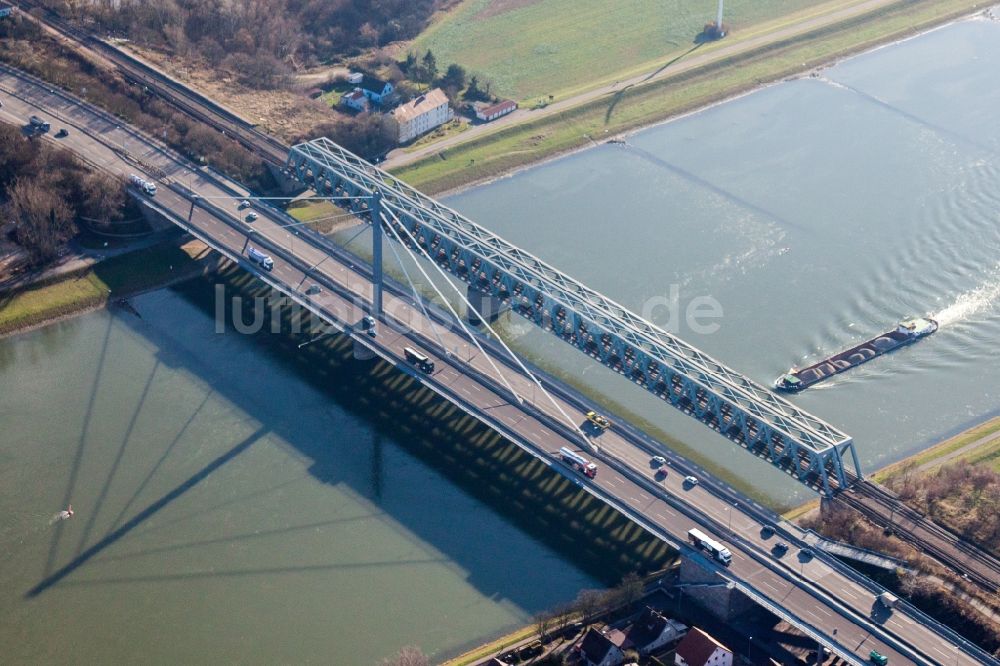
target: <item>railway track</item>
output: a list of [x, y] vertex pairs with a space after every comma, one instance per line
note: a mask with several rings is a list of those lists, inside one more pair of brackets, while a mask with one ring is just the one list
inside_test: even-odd
[[[143, 86], [188, 116], [233, 138], [268, 164], [280, 168], [285, 166], [290, 148], [200, 93], [193, 91], [110, 44], [78, 28], [38, 3], [27, 0], [18, 0], [18, 6], [67, 39], [113, 63], [129, 81]], [[854, 479], [848, 488], [838, 493], [837, 500], [855, 509], [870, 520], [892, 530], [901, 538], [991, 593], [1000, 592], [1000, 560], [938, 525], [903, 503], [899, 498], [882, 487], [868, 481]]]
[[857, 511], [873, 522], [891, 530], [900, 538], [952, 569], [987, 592], [996, 594], [1000, 589], [1000, 560], [994, 556], [934, 522], [909, 506], [888, 490], [870, 481], [861, 481], [854, 484], [850, 490], [838, 494], [836, 499]]

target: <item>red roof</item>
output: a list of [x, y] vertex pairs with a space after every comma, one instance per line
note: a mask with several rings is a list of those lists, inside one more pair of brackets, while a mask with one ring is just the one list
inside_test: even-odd
[[486, 107], [479, 110], [479, 113], [484, 116], [490, 116], [497, 113], [501, 113], [518, 108], [517, 107], [517, 103], [511, 100], [505, 100]]
[[712, 637], [698, 628], [692, 628], [677, 646], [676, 653], [684, 659], [685, 663], [691, 666], [703, 666], [716, 650], [720, 648], [728, 652], [727, 648]]

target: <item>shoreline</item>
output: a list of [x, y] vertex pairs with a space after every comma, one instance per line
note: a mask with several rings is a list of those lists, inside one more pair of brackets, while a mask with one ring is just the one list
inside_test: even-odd
[[989, 445], [991, 437], [996, 437], [1000, 431], [1000, 415], [994, 414], [975, 424], [940, 440], [936, 443], [903, 459], [886, 465], [868, 476], [879, 484], [912, 467], [921, 470], [939, 467], [963, 459], [962, 453], [973, 454], [979, 446]]
[[[31, 332], [109, 307], [119, 298], [129, 298], [173, 286], [218, 269], [221, 265], [221, 258], [198, 241], [167, 242], [117, 255], [96, 263], [84, 270], [70, 273], [57, 279], [44, 281], [3, 296], [9, 300], [0, 307], [0, 340]], [[19, 308], [26, 311], [20, 316], [9, 312], [10, 308]], [[153, 275], [146, 275], [140, 270], [153, 266]], [[168, 261], [166, 271], [161, 265]]]
[[[866, 27], [883, 25], [887, 30], [884, 35], [853, 42], [838, 49], [835, 39], [844, 31], [851, 33], [858, 19], [830, 25], [822, 30], [828, 33], [800, 43], [778, 43], [771, 49], [764, 47], [702, 66], [691, 72], [680, 72], [676, 78], [668, 77], [623, 92], [623, 97], [637, 103], [640, 96], [659, 96], [666, 99], [676, 96], [687, 88], [695, 88], [701, 77], [710, 77], [728, 64], [741, 67], [740, 59], [772, 66], [762, 77], [750, 78], [747, 82], [718, 90], [679, 104], [678, 108], [662, 115], [622, 121], [620, 127], [595, 141], [588, 133], [568, 139], [569, 145], [541, 149], [536, 157], [522, 155], [534, 152], [531, 148], [496, 151], [497, 159], [511, 163], [479, 168], [475, 159], [463, 159], [476, 150], [495, 148], [502, 142], [528, 138], [531, 133], [548, 139], [545, 132], [560, 124], [586, 123], [585, 115], [593, 111], [602, 101], [584, 103], [556, 114], [517, 124], [463, 144], [443, 148], [438, 152], [391, 170], [392, 174], [437, 198], [454, 196], [472, 188], [486, 185], [605, 143], [612, 139], [624, 139], [636, 133], [690, 116], [780, 83], [804, 78], [854, 57], [896, 45], [945, 27], [987, 14], [992, 7], [970, 2], [956, 2], [957, 8], [938, 14], [934, 13], [937, 4], [928, 1], [922, 9], [925, 15], [916, 19], [914, 25], [907, 21], [906, 4], [896, 4], [884, 13], [863, 16], [859, 25]], [[826, 46], [833, 53], [811, 57], [799, 54], [808, 61], [800, 66], [781, 68], [780, 55], [771, 56], [769, 50], [793, 51]], [[429, 174], [438, 163], [455, 160], [460, 166]]]
[[[977, 450], [993, 443], [995, 439], [1000, 439], [1000, 415], [994, 414], [953, 434], [945, 436], [927, 448], [917, 451], [897, 461], [889, 463], [869, 474], [867, 478], [873, 482], [881, 484], [910, 468], [914, 468], [918, 471], [937, 469], [944, 465], [973, 456]], [[784, 519], [795, 522], [820, 508], [820, 499], [812, 499], [781, 513]]]

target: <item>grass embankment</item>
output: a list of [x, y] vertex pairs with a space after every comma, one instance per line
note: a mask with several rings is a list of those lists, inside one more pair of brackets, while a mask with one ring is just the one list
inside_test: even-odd
[[129, 295], [156, 287], [183, 276], [190, 275], [197, 262], [209, 252], [201, 243], [190, 242], [180, 246], [173, 244], [164, 244], [110, 258], [92, 267], [68, 276], [61, 276], [48, 283], [30, 287], [24, 290], [0, 296], [0, 335], [7, 334], [61, 317], [105, 304], [109, 299]]
[[[546, 0], [531, 3], [507, 2], [500, 0], [470, 0], [446, 12], [416, 40], [412, 48], [418, 55], [430, 48], [440, 63], [458, 63], [477, 75], [493, 82], [495, 93], [524, 101], [541, 96], [559, 96], [562, 91], [592, 84], [596, 80], [639, 67], [656, 68], [656, 59], [687, 48], [708, 21], [716, 19], [714, 3], [683, 3], [646, 0], [624, 3], [610, 3], [605, 0]], [[743, 28], [803, 9], [829, 4], [829, 0], [727, 0], [725, 22]]]
[[[986, 463], [995, 471], [1000, 472], [1000, 437], [994, 439], [990, 436], [1000, 432], [1000, 417], [996, 417], [973, 427], [932, 447], [905, 459], [888, 466], [875, 473], [872, 478], [879, 483], [885, 483], [908, 469], [919, 468], [932, 469], [946, 462], [965, 460], [973, 464]], [[976, 446], [971, 446], [979, 440], [985, 440]]]
[[537, 635], [537, 626], [529, 625], [480, 646], [455, 658], [443, 662], [442, 666], [464, 666], [477, 663], [489, 656], [502, 651], [509, 647], [517, 644], [532, 636]]
[[778, 80], [890, 41], [896, 40], [973, 11], [977, 4], [976, 0], [902, 0], [873, 13], [866, 14], [802, 35], [716, 61], [682, 73], [623, 91], [609, 99], [601, 99], [534, 121], [512, 126], [477, 138], [397, 170], [395, 174], [413, 186], [428, 192], [440, 192], [496, 177], [512, 170], [597, 141], [703, 107], [769, 82]]
[[[301, 334], [273, 335], [268, 321], [258, 336], [261, 350], [296, 368], [303, 378], [340, 405], [369, 422], [378, 433], [393, 439], [467, 492], [607, 585], [614, 585], [629, 571], [647, 572], [664, 569], [675, 558], [672, 549], [579, 486], [468, 415], [415, 380], [384, 361], [358, 362], [352, 359], [352, 342], [344, 336], [328, 336], [299, 349], [298, 345], [316, 336], [305, 319], [298, 329], [288, 317], [301, 315], [298, 310], [284, 309], [271, 314], [284, 319], [280, 331], [302, 330]], [[193, 280], [179, 287], [179, 292], [211, 316], [215, 310], [213, 282], [227, 283], [227, 297], [243, 296], [244, 306], [253, 308], [254, 296], [267, 294], [267, 287], [239, 269], [232, 266], [205, 280]]]

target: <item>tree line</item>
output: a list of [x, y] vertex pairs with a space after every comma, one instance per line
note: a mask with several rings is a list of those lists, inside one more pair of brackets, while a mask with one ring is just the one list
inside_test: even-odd
[[128, 83], [117, 73], [98, 66], [70, 47], [55, 41], [32, 22], [18, 18], [0, 21], [0, 60], [78, 95], [108, 112], [156, 137], [196, 162], [207, 165], [255, 189], [265, 190], [273, 186], [274, 182], [262, 161], [237, 141], [191, 119], [142, 87]]
[[89, 168], [68, 151], [31, 140], [24, 135], [19, 127], [0, 123], [0, 197], [3, 201], [2, 214], [11, 239], [26, 250], [33, 265], [41, 265], [55, 258], [68, 240], [78, 232], [77, 221], [83, 217], [93, 220], [100, 227], [122, 219], [129, 210], [125, 184], [122, 180]]
[[378, 48], [391, 42], [412, 38], [421, 31], [432, 14], [443, 4], [443, 0], [94, 0], [84, 3], [72, 3], [65, 0], [46, 0], [45, 4], [62, 15], [95, 24], [100, 30], [182, 55], [202, 57], [211, 65], [229, 67], [245, 82], [256, 87], [280, 86], [290, 67], [311, 66], [335, 59], [359, 54], [363, 49]]

